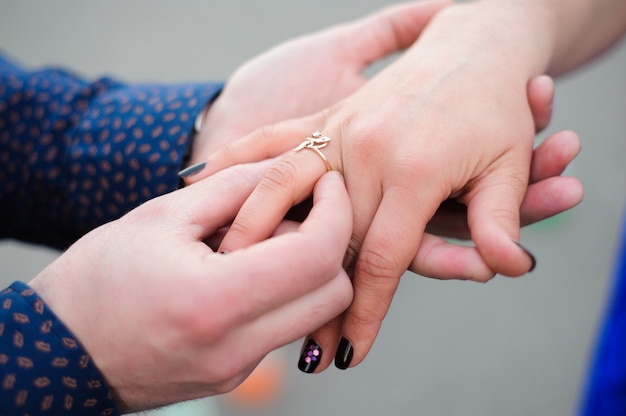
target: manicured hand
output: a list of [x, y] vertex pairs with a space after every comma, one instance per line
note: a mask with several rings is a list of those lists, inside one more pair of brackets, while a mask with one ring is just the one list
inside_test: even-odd
[[[580, 202], [582, 195], [582, 185], [575, 178], [559, 176], [580, 151], [580, 141], [576, 133], [563, 131], [549, 137], [533, 151], [528, 189], [520, 208], [521, 225], [528, 225], [542, 220], [571, 208]], [[451, 244], [442, 238], [471, 239], [467, 218], [467, 207], [450, 197], [441, 204], [434, 216], [428, 223], [427, 230], [418, 253], [410, 266], [410, 270], [425, 276], [443, 279], [471, 279], [483, 282], [489, 280], [494, 275], [475, 248]], [[527, 91], [529, 105], [537, 132], [543, 130], [551, 119], [554, 84], [551, 78], [546, 76], [534, 77], [528, 84]], [[252, 141], [254, 135], [232, 143], [228, 149], [218, 152], [211, 157], [210, 167], [193, 179], [198, 178], [224, 166], [262, 158], [262, 156], [251, 155], [251, 149], [257, 149], [263, 155], [263, 142]], [[454, 263], [448, 260], [455, 257]]]
[[[498, 272], [509, 275], [523, 274], [534, 266], [535, 259], [514, 241], [518, 238], [520, 210], [532, 222], [576, 205], [582, 196], [580, 184], [575, 179], [555, 177], [576, 154], [579, 146], [577, 137], [565, 134], [565, 141], [574, 144], [561, 155], [553, 153], [549, 145], [537, 147], [538, 161], [556, 164], [556, 168], [544, 170], [548, 175], [531, 175], [530, 162], [526, 155], [531, 156], [533, 131], [526, 131], [529, 137], [523, 138], [516, 133], [521, 127], [511, 128], [513, 141], [504, 158], [496, 157], [491, 145], [483, 144], [499, 169], [481, 164], [482, 174], [470, 179], [459, 189], [449, 185], [439, 194], [433, 194], [438, 188], [432, 184], [451, 174], [468, 174], [469, 170], [457, 170], [472, 157], [471, 147], [464, 145], [467, 161], [453, 161], [461, 154], [448, 144], [443, 145], [446, 150], [437, 149], [438, 140], [422, 147], [429, 151], [423, 157], [420, 149], [412, 147], [412, 133], [408, 137], [391, 122], [385, 141], [391, 143], [404, 136], [407, 141], [396, 144], [384, 144], [378, 140], [381, 136], [360, 130], [348, 136], [354, 124], [348, 123], [336, 130], [355, 142], [343, 152], [344, 141], [327, 132], [332, 141], [323, 150], [332, 166], [343, 170], [355, 214], [355, 226], [346, 264], [355, 284], [355, 299], [338, 330], [348, 335], [351, 342], [356, 342], [361, 353], [354, 356], [353, 364], [360, 362], [371, 345], [390, 302], [400, 277], [407, 268], [427, 276], [442, 278], [459, 278], [486, 281]], [[310, 181], [325, 171], [323, 162], [315, 152], [307, 149], [288, 154], [272, 168], [243, 207], [221, 247], [232, 250], [265, 238], [291, 206], [300, 202], [308, 196], [312, 185]], [[322, 123], [322, 114], [264, 129], [230, 145], [227, 151], [218, 152], [209, 159], [210, 168], [219, 168], [220, 163], [237, 163], [270, 157], [294, 147], [307, 135], [300, 126]], [[431, 234], [423, 234], [427, 226], [440, 224], [441, 202], [457, 201], [470, 209], [462, 212], [462, 230], [471, 230], [476, 247], [464, 247], [450, 244]], [[433, 152], [443, 159], [452, 158], [438, 165], [456, 167], [452, 169], [437, 168], [432, 164]], [[530, 199], [523, 203], [529, 179], [537, 180], [529, 189]], [[536, 118], [527, 106], [527, 117], [533, 127]], [[552, 192], [560, 183], [567, 187], [560, 193]], [[477, 138], [464, 141], [480, 140], [490, 136], [476, 133]], [[423, 170], [411, 171], [414, 166], [428, 166]], [[475, 193], [483, 185], [488, 194]], [[435, 176], [418, 182], [411, 178]], [[460, 132], [459, 138], [468, 133], [456, 125]], [[429, 120], [420, 118], [428, 126], [432, 125]], [[409, 146], [403, 152], [394, 149]], [[473, 211], [471, 201], [476, 207], [485, 206]], [[418, 160], [409, 163], [410, 155]], [[418, 127], [405, 127], [408, 132]], [[359, 113], [354, 113], [355, 118], [362, 118]], [[512, 182], [511, 174], [519, 179]], [[498, 210], [503, 203], [507, 209]], [[512, 217], [502, 216], [507, 211]], [[358, 96], [367, 86], [353, 96]], [[381, 123], [380, 134], [384, 131]]]
[[[308, 117], [289, 121], [257, 131], [211, 157], [209, 173], [221, 163], [230, 164], [276, 156], [296, 147], [318, 129], [322, 137], [331, 139], [321, 151], [325, 157], [310, 149], [287, 153], [272, 167], [242, 208], [221, 245], [224, 249], [235, 250], [268, 237], [290, 208], [307, 198], [318, 177], [327, 170], [325, 158], [333, 169], [343, 172], [354, 209], [354, 229], [345, 264], [355, 286], [355, 300], [338, 325], [329, 325], [355, 345], [351, 365], [357, 364], [365, 357], [375, 338], [402, 274], [408, 267], [438, 278], [460, 277], [483, 281], [498, 273], [509, 276], [519, 276], [535, 268], [535, 258], [518, 243], [522, 202], [529, 182], [536, 120], [527, 95], [529, 65], [504, 63], [502, 67], [494, 67], [495, 58], [501, 53], [483, 49], [470, 41], [458, 48], [458, 56], [441, 47], [448, 32], [429, 28], [420, 39], [400, 58], [352, 95], [330, 108]], [[423, 234], [443, 202], [453, 200], [467, 207], [467, 224], [476, 248], [456, 247]], [[444, 250], [445, 256], [433, 256], [433, 242], [461, 254], [459, 261]], [[434, 266], [423, 263], [424, 259], [435, 259]], [[574, 192], [569, 202], [581, 196]]]

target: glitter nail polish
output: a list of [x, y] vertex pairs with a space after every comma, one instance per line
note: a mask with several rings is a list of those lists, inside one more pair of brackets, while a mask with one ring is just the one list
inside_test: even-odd
[[306, 373], [313, 373], [319, 364], [322, 354], [322, 350], [318, 343], [312, 339], [308, 339], [302, 351], [298, 364], [298, 368], [302, 371]]

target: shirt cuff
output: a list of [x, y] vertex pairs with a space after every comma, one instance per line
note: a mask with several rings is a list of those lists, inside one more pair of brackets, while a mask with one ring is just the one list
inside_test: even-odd
[[43, 414], [66, 415], [119, 415], [119, 411], [113, 399], [111, 391], [104, 378], [78, 340], [47, 306], [38, 294], [27, 285], [21, 282], [15, 282], [0, 294], [0, 408], [3, 414], [23, 414], [36, 415]]
[[[220, 92], [223, 84], [219, 83], [168, 85], [136, 85], [107, 92], [98, 97], [90, 106], [89, 110], [71, 133], [72, 142], [67, 150], [68, 192], [73, 193], [68, 199], [79, 202], [72, 216], [76, 221], [88, 221], [84, 224], [74, 224], [74, 228], [87, 230], [121, 216], [147, 200], [174, 190], [178, 187], [180, 171], [185, 153], [192, 137], [195, 118]], [[85, 201], [84, 206], [80, 206], [80, 201]], [[99, 198], [97, 189], [101, 189]]]

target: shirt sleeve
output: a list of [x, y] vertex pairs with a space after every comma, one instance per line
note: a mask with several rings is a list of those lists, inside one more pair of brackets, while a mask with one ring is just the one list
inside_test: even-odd
[[46, 305], [33, 289], [21, 282], [16, 282], [0, 293], [0, 415], [81, 415], [85, 416], [98, 415], [120, 415], [112, 396], [111, 391], [104, 378], [80, 343]]
[[128, 85], [107, 77], [89, 82], [63, 69], [51, 68], [28, 70], [0, 55], [0, 238], [8, 237], [64, 249], [88, 231], [104, 223], [117, 218], [147, 200], [177, 188], [183, 156], [189, 143], [195, 117], [221, 91], [222, 83], [194, 83], [173, 85], [147, 84]]

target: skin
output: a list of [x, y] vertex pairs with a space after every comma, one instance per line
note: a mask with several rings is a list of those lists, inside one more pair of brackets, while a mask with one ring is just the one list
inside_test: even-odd
[[[196, 175], [186, 179], [188, 185], [224, 167], [249, 160], [251, 153], [265, 157], [271, 155], [263, 153], [268, 147], [276, 150], [271, 156], [290, 149], [283, 143], [268, 144], [263, 129], [243, 140], [232, 141], [237, 137], [264, 123], [308, 113], [349, 94], [367, 82], [361, 73], [370, 63], [404, 47], [418, 36], [430, 17], [450, 3], [434, 1], [392, 7], [362, 19], [288, 42], [245, 64], [231, 77], [223, 93], [211, 107], [194, 148], [193, 164], [217, 149], [208, 162], [208, 168]], [[572, 187], [570, 191], [555, 194], [556, 184], [551, 184], [549, 192], [542, 192], [543, 182], [533, 186], [537, 195], [541, 193], [543, 199], [534, 198], [540, 205], [526, 202], [523, 206], [522, 223], [527, 224], [548, 217], [578, 204], [581, 194], [581, 186], [570, 178], [555, 178], [556, 182], [563, 181], [563, 186]], [[528, 96], [534, 122], [538, 130], [544, 129], [550, 118], [554, 84], [548, 77], [536, 77], [528, 84]], [[465, 230], [456, 234], [444, 234], [440, 236], [468, 238], [465, 214], [442, 206], [430, 222], [429, 228], [441, 230], [450, 226], [437, 224], [444, 217], [447, 224], [464, 224]], [[494, 274], [479, 260], [471, 271], [461, 272], [463, 264], [459, 263], [455, 277], [472, 278], [483, 281]], [[427, 267], [433, 271], [426, 273], [426, 267], [420, 273], [445, 279], [448, 275], [438, 263]], [[298, 79], [275, 83], [258, 83], [261, 72], [266, 79], [284, 79], [287, 74], [298, 74]], [[329, 62], [331, 58], [338, 64], [318, 66], [310, 63]], [[571, 148], [578, 149], [577, 138], [571, 137]], [[429, 238], [430, 242], [439, 244], [441, 240]], [[276, 104], [268, 101], [268, 97], [274, 97]], [[319, 86], [333, 85], [329, 90]], [[367, 32], [370, 37], [358, 36]], [[465, 253], [476, 258], [476, 253]], [[370, 47], [372, 43], [380, 49]], [[457, 248], [458, 252], [468, 250]], [[541, 206], [541, 211], [534, 209]]]
[[324, 176], [315, 188], [313, 208], [303, 224], [283, 223], [274, 238], [231, 254], [216, 253], [204, 242], [231, 220], [267, 168], [267, 164], [239, 166], [225, 170], [195, 185], [149, 201], [125, 216], [88, 233], [29, 283], [81, 341], [112, 388], [122, 412], [133, 412], [229, 391], [242, 382], [268, 352], [302, 337], [344, 311], [352, 300], [352, 285], [340, 265], [351, 231], [351, 207], [341, 175], [335, 172]]
[[[212, 153], [227, 146], [235, 140], [259, 128], [289, 119], [306, 116], [318, 112], [355, 92], [368, 81], [362, 72], [372, 64], [410, 46], [419, 36], [425, 25], [437, 12], [451, 4], [449, 0], [437, 0], [416, 4], [399, 5], [382, 10], [365, 17], [284, 42], [241, 65], [228, 80], [224, 89], [205, 116], [202, 129], [195, 139], [190, 165], [203, 161]], [[190, 183], [208, 175], [197, 175]]]
[[[225, 255], [215, 254], [229, 223], [268, 169], [270, 163], [229, 168], [191, 186], [148, 202], [126, 216], [86, 235], [29, 283], [82, 342], [111, 385], [122, 411], [138, 411], [189, 399], [227, 392], [239, 384], [269, 351], [312, 332], [339, 315], [351, 304], [352, 286], [341, 266], [352, 229], [352, 213], [342, 180], [332, 173], [317, 181], [313, 209], [302, 224], [282, 221], [271, 234], [274, 238]], [[406, 39], [417, 36], [422, 28], [414, 22], [425, 22], [447, 2], [434, 2], [421, 5], [408, 15], [405, 8], [393, 8], [368, 18], [286, 43], [246, 63], [237, 71], [216, 103], [210, 109], [193, 151], [197, 161], [214, 149], [223, 147], [235, 138], [265, 124], [314, 112], [353, 92], [366, 82], [360, 72], [373, 61], [406, 45], [386, 29], [407, 30]], [[539, 168], [523, 213], [530, 223], [575, 204], [576, 192], [553, 199], [553, 187], [542, 186], [547, 181], [563, 182], [558, 175], [577, 153], [577, 136], [548, 141], [534, 152]], [[543, 128], [549, 120], [553, 83], [546, 77], [528, 85], [536, 125]], [[463, 214], [441, 208], [441, 220], [430, 222], [443, 235], [462, 235], [468, 231]], [[302, 59], [312, 53], [322, 62], [345, 54], [342, 66], [313, 67]], [[355, 49], [348, 46], [361, 38], [360, 31], [377, 38], [380, 49], [374, 50], [365, 43]], [[326, 80], [333, 88], [312, 88], [312, 81]], [[257, 81], [264, 77], [285, 82], [274, 85]], [[415, 270], [423, 268], [424, 261], [416, 259]], [[131, 350], [125, 347], [130, 343], [138, 347]], [[325, 332], [332, 338], [339, 332]], [[250, 295], [263, 292], [262, 298]]]
[[[355, 300], [340, 321], [314, 334], [321, 339], [327, 331], [345, 336], [355, 348], [351, 366], [362, 361], [373, 343], [402, 274], [408, 268], [422, 272], [421, 265], [426, 263], [425, 274], [441, 278], [460, 277], [484, 281], [497, 273], [510, 277], [523, 275], [536, 265], [533, 256], [519, 244], [521, 207], [529, 208], [524, 199], [533, 175], [531, 168], [536, 120], [527, 91], [530, 80], [542, 73], [557, 75], [583, 63], [611, 45], [624, 30], [626, 17], [624, 2], [613, 0], [480, 1], [448, 7], [439, 12], [405, 53], [356, 92], [316, 114], [260, 129], [210, 157], [208, 174], [222, 166], [277, 156], [293, 148], [317, 129], [333, 141], [323, 150], [333, 169], [344, 173], [354, 212], [354, 228], [345, 263], [355, 286]], [[317, 179], [326, 171], [318, 156], [309, 150], [286, 153], [269, 171], [242, 208], [221, 245], [224, 249], [235, 250], [267, 238], [289, 209], [307, 198]], [[436, 246], [447, 251], [445, 256], [433, 249], [422, 251], [435, 237], [425, 233], [443, 203], [451, 200], [466, 207], [466, 224], [475, 247], [472, 256], [437, 239]], [[564, 192], [575, 199], [583, 195], [576, 185]], [[445, 267], [446, 261], [463, 267]]]

